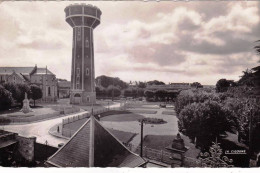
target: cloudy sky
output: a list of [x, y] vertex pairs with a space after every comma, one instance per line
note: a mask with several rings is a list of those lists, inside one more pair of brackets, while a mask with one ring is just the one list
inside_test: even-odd
[[[221, 78], [237, 80], [244, 70], [258, 65], [259, 58], [254, 51], [255, 41], [260, 39], [260, 2], [225, 2], [221, 1], [209, 2], [115, 2], [110, 2], [85, 2], [97, 6], [102, 10], [101, 23], [94, 31], [95, 63], [96, 76], [103, 75], [118, 77], [125, 81], [147, 81], [156, 79], [166, 82], [193, 82], [197, 81], [203, 84], [215, 85], [216, 81]], [[0, 6], [0, 66], [30, 66], [47, 67], [59, 78], [64, 78], [70, 80], [72, 41], [72, 29], [65, 21], [64, 7], [75, 2], [2, 2]]]

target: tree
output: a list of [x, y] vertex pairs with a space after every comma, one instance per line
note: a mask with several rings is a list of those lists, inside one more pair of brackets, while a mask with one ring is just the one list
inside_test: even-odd
[[239, 85], [244, 85], [253, 87], [254, 85], [254, 78], [253, 71], [248, 69], [247, 68], [244, 72], [243, 70], [243, 75], [241, 77], [238, 82]]
[[229, 80], [223, 79], [221, 79], [217, 81], [216, 86], [216, 91], [219, 92], [226, 92], [231, 85], [232, 82]]
[[188, 136], [194, 141], [196, 137], [198, 143], [197, 144], [203, 148], [204, 148], [208, 147], [211, 143], [212, 140], [214, 140], [222, 134], [225, 134], [226, 131], [230, 131], [231, 129], [231, 123], [229, 119], [230, 112], [227, 110], [223, 108], [221, 104], [215, 101], [209, 101], [209, 100], [203, 103], [194, 103], [186, 106], [185, 108], [181, 110], [180, 114], [178, 117], [179, 121], [178, 122], [179, 131]]
[[107, 92], [107, 93], [109, 97], [119, 97], [121, 94], [121, 92], [119, 88], [112, 85], [110, 85], [109, 87], [108, 85]]
[[137, 86], [139, 87], [137, 88], [146, 88], [146, 83], [143, 82], [139, 82]]
[[220, 102], [221, 99], [220, 98], [216, 93], [206, 91], [203, 89], [191, 89], [187, 90], [184, 90], [180, 92], [177, 97], [175, 103], [175, 108], [177, 115], [178, 117], [178, 115], [184, 107], [195, 102], [196, 103], [202, 103], [208, 100], [212, 100], [215, 101]]
[[121, 88], [119, 89], [123, 89], [127, 88], [128, 84], [125, 82], [121, 80], [119, 79], [121, 78], [115, 77], [116, 78], [106, 76], [104, 75], [97, 77], [96, 80], [96, 84], [98, 80], [99, 82], [100, 80], [100, 85], [105, 88], [107, 88], [109, 85], [118, 86]]
[[164, 101], [165, 101], [165, 97], [167, 96], [168, 92], [165, 90], [157, 90], [156, 92], [155, 90], [156, 102], [159, 98], [159, 100]]
[[4, 88], [4, 87], [0, 85], [0, 110], [5, 110], [10, 108], [12, 104], [13, 101], [11, 92], [10, 92]]
[[11, 92], [12, 96], [13, 99], [17, 101], [18, 101], [21, 96], [21, 92], [18, 87], [17, 84], [11, 83], [4, 83], [3, 86], [4, 88], [10, 92]]
[[161, 81], [155, 80], [151, 81], [148, 81], [147, 84], [150, 85], [165, 85], [165, 83]]
[[153, 98], [155, 94], [154, 93], [154, 92], [150, 90], [146, 90], [144, 93], [145, 96], [147, 101], [151, 101]]
[[203, 88], [203, 86], [198, 82], [193, 82], [191, 85], [191, 87], [198, 88]]
[[34, 108], [35, 106], [35, 100], [40, 99], [41, 99], [43, 95], [42, 91], [40, 87], [36, 85], [31, 85], [30, 88], [31, 93], [31, 97], [34, 101]]
[[20, 94], [18, 98], [17, 97], [17, 102], [19, 102], [22, 106], [23, 103], [24, 98], [25, 100], [25, 93], [27, 93], [28, 99], [31, 98], [31, 94], [29, 85], [25, 84], [16, 84], [20, 92]]

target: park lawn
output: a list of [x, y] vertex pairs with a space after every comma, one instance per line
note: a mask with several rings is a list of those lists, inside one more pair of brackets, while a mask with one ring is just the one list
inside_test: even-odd
[[144, 110], [130, 109], [132, 110], [128, 110], [134, 113], [147, 114], [156, 114], [157, 112], [158, 111], [150, 110]]
[[104, 112], [99, 115], [102, 117], [109, 116], [109, 115], [124, 114], [130, 114], [131, 112], [130, 111], [118, 110], [109, 110], [111, 111]]
[[129, 113], [125, 114], [118, 114], [107, 116], [101, 118], [101, 121], [112, 121], [116, 122], [131, 121], [138, 121], [140, 119], [144, 118], [144, 116], [138, 114], [132, 113]]
[[118, 140], [125, 144], [127, 144], [138, 134], [134, 133], [121, 131], [112, 129], [108, 129]]
[[176, 115], [176, 112], [174, 111], [162, 111], [162, 114], [167, 115]]

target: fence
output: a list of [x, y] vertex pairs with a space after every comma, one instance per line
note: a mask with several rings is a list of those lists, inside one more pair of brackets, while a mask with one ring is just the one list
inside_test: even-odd
[[[170, 165], [182, 165], [185, 167], [199, 167], [200, 165], [198, 162], [198, 160], [194, 158], [186, 157], [184, 155], [183, 163], [181, 163], [182, 157], [179, 153], [175, 153], [169, 152], [162, 150], [158, 150], [146, 147], [143, 147], [143, 157], [160, 162]], [[130, 144], [126, 145], [126, 147], [131, 151], [139, 155], [140, 153], [140, 146], [136, 147], [134, 145]]]
[[[62, 120], [62, 135], [66, 137], [70, 137], [79, 129], [76, 127], [79, 127], [86, 122], [82, 120], [89, 118], [91, 114], [92, 113], [85, 113], [83, 114], [82, 114], [71, 117], [66, 118]], [[93, 114], [96, 118], [99, 114], [109, 111], [114, 110], [122, 110], [125, 108], [122, 105], [119, 107], [106, 108], [95, 110], [93, 110]], [[77, 123], [79, 124], [75, 125], [76, 128], [74, 129], [70, 127], [65, 127], [68, 126], [72, 123]]]
[[51, 113], [47, 114], [39, 115], [32, 115], [34, 114], [27, 116], [19, 116], [11, 117], [13, 116], [8, 116], [8, 118], [10, 121], [10, 123], [18, 123], [33, 122], [42, 120], [47, 119], [48, 119], [59, 116], [64, 116], [64, 114], [68, 114], [76, 112], [79, 112], [79, 108], [75, 107], [63, 108], [65, 107], [59, 107], [61, 108], [57, 108], [56, 112]]

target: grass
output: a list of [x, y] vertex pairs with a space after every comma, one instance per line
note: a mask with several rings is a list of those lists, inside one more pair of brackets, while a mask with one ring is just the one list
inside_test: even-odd
[[135, 110], [128, 110], [134, 113], [140, 113], [143, 114], [141, 113], [146, 114], [156, 114], [157, 112], [158, 111], [148, 110], [137, 110], [133, 109]]
[[118, 137], [116, 138], [125, 144], [127, 144], [138, 134], [134, 133], [121, 131], [112, 129], [107, 129], [116, 137]]
[[176, 115], [176, 112], [174, 111], [162, 111], [162, 114], [167, 115]]
[[114, 115], [106, 116], [102, 118], [101, 117], [101, 121], [112, 121], [117, 122], [132, 121], [138, 121], [140, 119], [144, 118], [144, 116], [137, 114], [132, 113], [129, 113], [125, 114], [118, 114]]
[[122, 114], [130, 114], [131, 112], [130, 111], [116, 110], [109, 110], [111, 111], [104, 112], [99, 115], [102, 117], [103, 117], [111, 115]]

